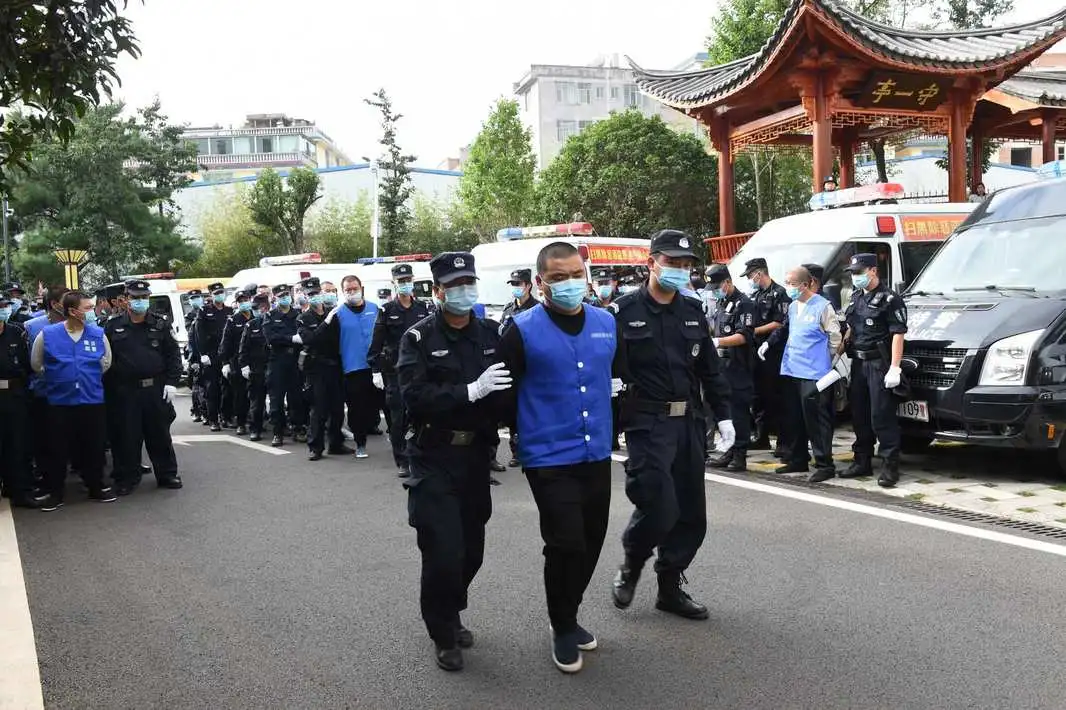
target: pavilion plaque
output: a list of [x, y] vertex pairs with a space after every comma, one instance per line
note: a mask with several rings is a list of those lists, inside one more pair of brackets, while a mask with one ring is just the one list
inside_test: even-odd
[[944, 78], [907, 74], [885, 73], [875, 73], [863, 89], [856, 103], [860, 106], [870, 108], [897, 109], [916, 111], [932, 111], [939, 107], [947, 97], [949, 83]]

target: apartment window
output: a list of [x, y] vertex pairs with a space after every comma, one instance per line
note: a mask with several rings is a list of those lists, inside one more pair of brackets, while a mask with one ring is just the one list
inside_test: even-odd
[[275, 152], [274, 139], [271, 137], [261, 137], [256, 140], [258, 150], [255, 152], [262, 153], [271, 153]]
[[640, 95], [636, 85], [634, 84], [627, 84], [625, 87], [625, 95], [624, 104], [628, 107], [637, 107], [640, 103]]
[[1010, 164], [1015, 166], [1032, 167], [1032, 147], [1013, 148], [1011, 149], [1010, 158]]
[[615, 101], [619, 100], [620, 92], [620, 87], [616, 86], [612, 86], [610, 89], [610, 100]]
[[559, 120], [557, 123], [557, 140], [561, 143], [566, 141], [570, 137], [576, 134], [578, 130], [578, 126], [576, 121], [568, 120]]
[[562, 104], [574, 104], [578, 103], [577, 94], [577, 85], [573, 82], [556, 81], [556, 102]]
[[1057, 160], [1066, 160], [1066, 146], [1060, 145], [1056, 147], [1056, 154]]
[[578, 132], [584, 131], [585, 129], [590, 127], [597, 122], [593, 120], [589, 120], [585, 121], [578, 121]]
[[590, 83], [579, 83], [577, 86], [578, 102], [582, 104], [590, 104], [592, 100], [592, 87]]
[[226, 138], [217, 138], [212, 141], [212, 154], [217, 155], [227, 155], [233, 153], [232, 139]]
[[206, 155], [210, 153], [210, 140], [205, 138], [206, 139], [198, 139], [194, 141], [189, 141], [196, 146], [196, 150], [198, 155]]
[[233, 140], [233, 150], [235, 154], [247, 154], [254, 153], [254, 139], [250, 137], [235, 137]]
[[605, 87], [601, 86], [597, 86], [595, 89], [595, 98], [598, 102], [604, 100], [605, 96]]
[[301, 137], [297, 135], [288, 135], [286, 136], [280, 136], [277, 140], [277, 148], [278, 152], [289, 153], [295, 153], [299, 151], [301, 141]]

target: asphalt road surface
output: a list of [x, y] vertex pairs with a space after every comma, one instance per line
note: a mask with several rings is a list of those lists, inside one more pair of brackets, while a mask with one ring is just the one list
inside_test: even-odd
[[[1061, 652], [1066, 646], [1066, 560], [1046, 541], [1011, 544], [914, 524], [888, 509], [890, 518], [792, 497], [718, 481], [708, 482], [710, 526], [707, 541], [688, 574], [690, 592], [710, 606], [710, 621], [690, 622], [655, 612], [653, 575], [646, 576], [633, 607], [622, 613], [610, 604], [609, 584], [620, 555], [619, 535], [630, 512], [618, 464], [608, 542], [580, 618], [601, 642], [578, 676], [564, 676], [553, 667], [541, 579], [542, 559], [536, 512], [523, 476], [510, 470], [496, 489], [484, 568], [476, 581], [464, 622], [477, 636], [463, 673], [447, 674], [435, 668], [417, 604], [418, 559], [413, 530], [406, 525], [406, 503], [382, 438], [373, 438], [368, 461], [332, 458], [308, 463], [303, 446], [289, 444], [284, 455], [223, 441], [196, 440], [178, 449], [185, 490], [156, 490], [150, 477], [134, 496], [106, 505], [88, 503], [76, 492], [58, 513], [17, 510], [14, 516], [46, 708], [59, 708], [886, 708], [1062, 708], [1066, 703]], [[174, 433], [208, 435], [208, 431], [181, 418]]]

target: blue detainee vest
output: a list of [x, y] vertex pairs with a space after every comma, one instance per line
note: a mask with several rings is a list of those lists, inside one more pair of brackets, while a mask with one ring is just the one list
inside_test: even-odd
[[364, 301], [364, 307], [361, 313], [354, 312], [349, 306], [342, 306], [336, 315], [339, 319], [341, 360], [345, 374], [356, 371], [370, 369], [367, 359], [368, 352], [371, 345], [374, 326], [378, 316], [379, 307], [370, 301]]
[[60, 322], [43, 328], [44, 360], [43, 387], [50, 406], [70, 406], [100, 404], [104, 403], [103, 374], [102, 361], [106, 353], [103, 329], [96, 325], [86, 324], [80, 339], [74, 342], [66, 331], [64, 323]]
[[821, 327], [821, 318], [829, 304], [828, 300], [814, 293], [807, 302], [801, 315], [798, 310], [799, 301], [793, 301], [789, 307], [788, 325], [789, 333], [782, 360], [781, 374], [796, 378], [816, 381], [828, 373], [832, 366], [828, 335]]
[[[42, 330], [50, 324], [46, 314], [31, 319], [22, 325], [26, 331], [30, 347], [31, 347]], [[29, 379], [29, 389], [35, 393], [40, 393], [43, 389], [43, 380], [36, 373], [32, 373]]]
[[525, 468], [555, 467], [600, 461], [610, 458], [612, 438], [611, 373], [616, 349], [616, 325], [613, 315], [602, 309], [584, 307], [585, 321], [581, 334], [570, 336], [553, 323], [542, 304], [515, 315], [514, 321], [523, 339], [526, 370], [518, 385], [518, 408], [517, 421], [519, 458]]

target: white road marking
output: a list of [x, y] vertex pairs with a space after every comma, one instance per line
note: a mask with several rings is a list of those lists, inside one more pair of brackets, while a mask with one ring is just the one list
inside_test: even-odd
[[[1066, 557], [1066, 546], [1053, 543], [921, 516], [889, 509], [783, 487], [707, 473], [705, 479], [712, 482], [792, 499], [919, 526], [1060, 556]], [[612, 454], [613, 461], [623, 462], [628, 458], [624, 455]]]
[[173, 444], [186, 446], [197, 443], [228, 443], [249, 448], [264, 453], [275, 455], [285, 455], [291, 453], [291, 451], [245, 440], [234, 436], [222, 434], [210, 434], [206, 435], [184, 435], [172, 436]]
[[29, 610], [27, 594], [11, 510], [7, 500], [1, 500], [0, 505], [0, 710], [36, 710], [44, 707], [32, 621]]

